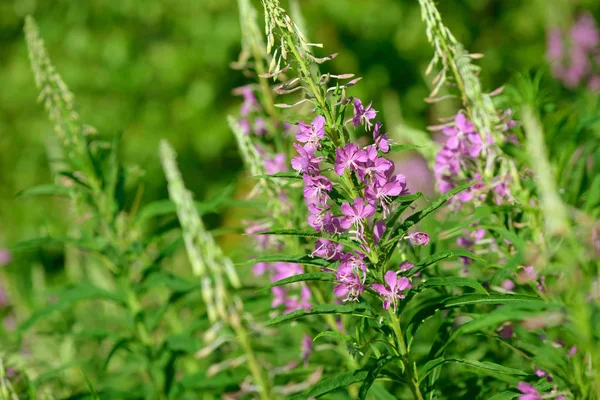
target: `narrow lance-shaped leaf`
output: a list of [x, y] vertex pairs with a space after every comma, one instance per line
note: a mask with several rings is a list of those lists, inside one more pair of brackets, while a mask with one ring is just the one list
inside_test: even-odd
[[323, 380], [316, 385], [304, 396], [297, 396], [298, 399], [303, 398], [309, 398], [311, 397], [318, 398], [339, 389], [344, 388], [352, 384], [363, 381], [368, 376], [368, 371], [360, 370], [352, 371], [341, 373], [333, 377]]
[[365, 400], [368, 392], [377, 377], [386, 365], [390, 362], [400, 358], [395, 356], [385, 355], [378, 359], [374, 366], [368, 370], [368, 373], [363, 382], [359, 390], [358, 398], [361, 400]]
[[279, 316], [268, 321], [266, 325], [271, 326], [278, 325], [284, 323], [291, 322], [298, 319], [313, 315], [334, 314], [353, 314], [363, 316], [372, 316], [373, 314], [368, 306], [364, 304], [359, 303], [357, 304], [343, 304], [345, 305], [327, 304], [319, 305], [312, 307], [309, 311], [299, 310]]
[[261, 290], [266, 290], [275, 287], [293, 283], [309, 281], [317, 281], [334, 282], [336, 279], [333, 273], [321, 272], [317, 272], [313, 273], [308, 273], [300, 274], [287, 278], [280, 280], [270, 284]]
[[332, 235], [327, 235], [321, 232], [311, 231], [298, 230], [294, 229], [281, 229], [283, 230], [278, 230], [256, 233], [262, 235], [273, 235], [296, 236], [302, 237], [321, 238], [326, 239], [334, 242], [342, 244], [352, 249], [360, 251], [364, 251], [358, 243], [352, 241], [348, 236]]

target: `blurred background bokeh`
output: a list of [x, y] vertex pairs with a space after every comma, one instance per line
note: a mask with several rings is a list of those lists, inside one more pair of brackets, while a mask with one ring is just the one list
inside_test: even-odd
[[[61, 226], [69, 207], [48, 207], [47, 199], [16, 200], [14, 195], [24, 188], [51, 181], [50, 165], [52, 150], [52, 127], [42, 106], [35, 101], [37, 96], [22, 31], [24, 17], [30, 13], [37, 19], [51, 58], [76, 97], [83, 120], [104, 135], [122, 132], [125, 164], [143, 170], [143, 203], [167, 197], [165, 181], [161, 170], [157, 151], [159, 139], [166, 138], [175, 146], [186, 183], [199, 201], [214, 197], [239, 176], [242, 166], [225, 115], [237, 113], [241, 100], [231, 95], [232, 89], [247, 82], [240, 73], [229, 68], [240, 52], [240, 30], [236, 0], [0, 0], [0, 247], [26, 238], [38, 236], [48, 226]], [[430, 105], [423, 101], [430, 91], [430, 80], [423, 75], [433, 52], [426, 40], [417, 2], [408, 0], [301, 0], [300, 4], [306, 21], [307, 36], [313, 41], [325, 43], [325, 50], [340, 54], [329, 67], [340, 73], [353, 72], [365, 78], [351, 93], [375, 104], [382, 112], [384, 121], [399, 123], [421, 132], [438, 117], [452, 115], [452, 105]], [[481, 78], [485, 88], [491, 90], [502, 85], [516, 73], [546, 66], [546, 33], [549, 26], [568, 27], [581, 11], [586, 10], [599, 17], [600, 3], [596, 0], [441, 0], [439, 6], [447, 24], [461, 42], [472, 52], [483, 53]], [[207, 216], [210, 227], [219, 226], [228, 213]], [[129, 189], [129, 198], [135, 197], [134, 188]]]

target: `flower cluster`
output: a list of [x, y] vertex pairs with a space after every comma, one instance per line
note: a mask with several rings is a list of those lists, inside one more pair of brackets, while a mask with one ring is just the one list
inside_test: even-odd
[[[444, 127], [442, 131], [447, 138], [444, 144], [435, 157], [434, 174], [438, 189], [443, 194], [466, 182], [471, 182], [473, 185], [453, 198], [453, 202], [459, 207], [464, 203], [468, 203], [474, 200], [484, 201], [490, 192], [496, 204], [500, 204], [504, 201], [512, 198], [509, 186], [510, 178], [506, 172], [495, 177], [490, 182], [484, 183], [480, 170], [483, 165], [489, 164], [493, 154], [488, 154], [483, 160], [483, 151], [484, 145], [489, 147], [495, 143], [494, 139], [490, 133], [485, 133], [485, 144], [480, 132], [476, 131], [474, 124], [460, 111], [455, 117], [452, 124]], [[500, 130], [506, 132], [517, 124], [510, 117], [511, 113], [508, 109], [504, 114], [501, 121]]]
[[[356, 301], [363, 292], [367, 280], [370, 255], [379, 243], [386, 231], [386, 220], [394, 211], [394, 199], [409, 193], [404, 175], [395, 173], [395, 164], [384, 156], [390, 149], [388, 136], [382, 130], [382, 124], [374, 120], [377, 113], [370, 104], [366, 106], [356, 97], [352, 103], [354, 113], [350, 121], [356, 128], [363, 126], [372, 133], [374, 143], [362, 148], [351, 141], [335, 148], [335, 158], [332, 151], [328, 157], [322, 150], [327, 139], [325, 118], [320, 114], [309, 124], [299, 122], [295, 145], [298, 155], [291, 160], [292, 167], [301, 174], [304, 182], [303, 194], [309, 213], [308, 224], [317, 231], [332, 234], [349, 234], [360, 246], [363, 251], [343, 252], [344, 246], [325, 239], [317, 240], [313, 254], [326, 259], [340, 261], [336, 274], [337, 282], [333, 293], [345, 301]], [[383, 299], [384, 308], [396, 307], [397, 299], [403, 298], [401, 292], [410, 288], [410, 283], [406, 277], [398, 278], [397, 273], [388, 270], [386, 277], [387, 286], [375, 283], [372, 287]], [[426, 245], [430, 239], [425, 233], [417, 232], [406, 237], [414, 245]], [[332, 197], [346, 199], [336, 203]], [[325, 167], [326, 162], [333, 167]]]
[[550, 398], [554, 398], [556, 400], [567, 400], [564, 396], [556, 394], [556, 389], [551, 392], [550, 397], [546, 396], [548, 395], [543, 395], [532, 385], [525, 382], [519, 382], [517, 389], [522, 393], [519, 397], [519, 400], [540, 400]]
[[579, 17], [577, 21], [568, 34], [563, 36], [563, 32], [558, 28], [554, 28], [548, 31], [547, 38], [547, 56], [552, 64], [552, 74], [569, 88], [575, 88], [585, 82], [590, 90], [600, 90], [600, 32], [592, 15], [586, 12]]

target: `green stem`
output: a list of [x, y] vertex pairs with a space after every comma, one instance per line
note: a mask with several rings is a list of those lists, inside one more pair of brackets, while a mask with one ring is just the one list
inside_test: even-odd
[[410, 354], [400, 326], [400, 321], [394, 310], [390, 310], [392, 328], [396, 336], [397, 345], [402, 361], [405, 366], [405, 372], [407, 376], [409, 386], [415, 400], [425, 400], [420, 390], [417, 377], [413, 369], [413, 365], [410, 358]]
[[243, 348], [246, 355], [250, 371], [256, 383], [260, 389], [260, 398], [263, 400], [271, 400], [270, 390], [270, 386], [267, 379], [264, 377], [262, 369], [256, 358], [252, 345], [248, 339], [249, 335], [238, 314], [233, 312], [230, 319], [230, 323], [236, 334], [238, 341]]

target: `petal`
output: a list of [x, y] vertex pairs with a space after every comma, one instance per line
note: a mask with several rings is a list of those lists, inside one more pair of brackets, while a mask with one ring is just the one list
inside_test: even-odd
[[404, 277], [400, 277], [398, 280], [398, 290], [401, 291], [408, 289], [410, 289], [412, 286], [408, 278]]
[[389, 295], [389, 291], [386, 289], [384, 285], [380, 284], [372, 284], [372, 289], [376, 291], [383, 297], [385, 297]]
[[[351, 206], [346, 202], [345, 202], [340, 206], [340, 210], [344, 215], [349, 216], [353, 215], [353, 207]], [[356, 204], [356, 199], [355, 202]]]
[[394, 291], [395, 293], [398, 279], [396, 272], [389, 270], [391, 271], [387, 271], [384, 277], [384, 279], [387, 284], [393, 293]]
[[339, 284], [335, 286], [333, 290], [334, 295], [338, 297], [343, 297], [347, 295], [349, 291], [345, 284]]

